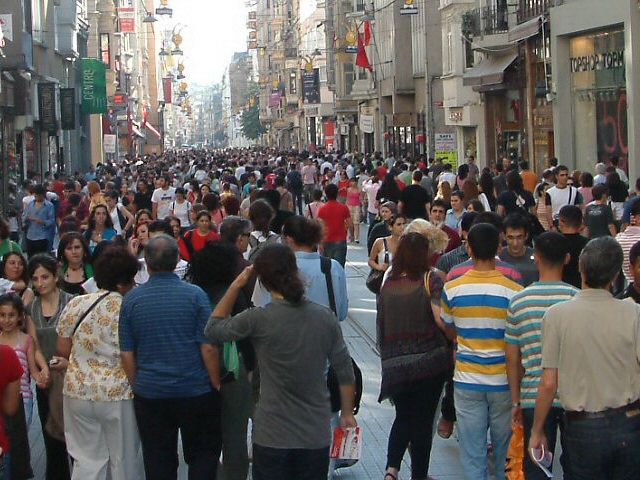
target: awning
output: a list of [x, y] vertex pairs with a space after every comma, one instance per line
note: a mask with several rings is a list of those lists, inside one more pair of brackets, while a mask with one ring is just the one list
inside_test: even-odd
[[508, 36], [509, 42], [516, 42], [524, 40], [530, 37], [535, 35], [539, 32], [541, 27], [545, 21], [545, 17], [541, 16], [527, 21], [509, 30]]
[[140, 138], [145, 138], [146, 136], [144, 133], [139, 130], [139, 128], [134, 125], [132, 125], [132, 131], [134, 135]]
[[517, 52], [501, 55], [490, 55], [483, 59], [481, 63], [465, 72], [463, 76], [463, 86], [473, 86], [494, 85], [503, 83], [504, 72], [514, 61], [517, 57]]
[[161, 139], [162, 138], [160, 132], [149, 123], [147, 122], [145, 125], [147, 129], [148, 129], [159, 139]]

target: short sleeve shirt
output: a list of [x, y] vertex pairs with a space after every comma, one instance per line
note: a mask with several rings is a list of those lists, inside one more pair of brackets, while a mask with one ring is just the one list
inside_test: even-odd
[[171, 214], [171, 205], [175, 198], [175, 188], [171, 187], [165, 190], [159, 188], [154, 191], [151, 200], [152, 204], [157, 204], [157, 218], [161, 220], [167, 216]]
[[334, 200], [326, 203], [317, 211], [317, 218], [321, 219], [325, 225], [326, 229], [324, 241], [329, 242], [342, 241], [346, 240], [347, 230], [346, 232], [345, 221], [350, 218], [350, 213], [347, 206]]
[[609, 226], [615, 223], [611, 207], [609, 205], [601, 204], [591, 204], [586, 207], [584, 218], [584, 222], [589, 231], [589, 238], [591, 239], [604, 236], [611, 236]]
[[122, 298], [118, 292], [111, 292], [98, 303], [84, 319], [74, 334], [73, 331], [79, 319], [98, 299], [106, 294], [105, 289], [98, 292], [73, 298], [67, 305], [61, 315], [56, 329], [59, 336], [65, 338], [72, 338], [72, 348], [64, 383], [63, 394], [72, 398], [91, 401], [119, 401], [134, 398], [120, 359], [118, 321]]

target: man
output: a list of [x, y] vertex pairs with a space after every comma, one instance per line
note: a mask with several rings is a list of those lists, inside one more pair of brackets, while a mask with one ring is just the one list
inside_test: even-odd
[[431, 200], [431, 198], [425, 189], [421, 186], [421, 182], [423, 174], [420, 170], [415, 170], [412, 175], [412, 184], [408, 186], [401, 192], [399, 206], [400, 212], [407, 216], [408, 219], [414, 219], [418, 218], [427, 219]]
[[438, 260], [436, 264], [436, 268], [447, 274], [451, 269], [460, 264], [470, 259], [466, 248], [466, 240], [468, 232], [479, 214], [478, 212], [466, 212], [463, 216], [460, 224], [461, 228], [461, 233], [460, 235], [462, 244], [458, 247], [442, 255]]
[[303, 185], [302, 176], [295, 161], [290, 164], [290, 171], [286, 175], [286, 187], [293, 197], [294, 209], [294, 213], [297, 207], [299, 215], [303, 215], [302, 207]]
[[556, 181], [556, 185], [548, 189], [546, 195], [546, 205], [551, 205], [553, 221], [557, 222], [560, 210], [564, 205], [573, 205], [581, 207], [583, 203], [583, 198], [577, 188], [568, 184], [569, 176], [569, 170], [565, 165], [560, 165], [555, 169]]
[[504, 221], [504, 233], [507, 245], [501, 251], [499, 255], [499, 259], [512, 265], [518, 270], [522, 277], [522, 285], [525, 287], [538, 280], [538, 272], [534, 258], [534, 253], [532, 248], [526, 245], [529, 233], [529, 220], [516, 212], [507, 216]]
[[591, 239], [603, 236], [616, 236], [616, 228], [614, 216], [611, 207], [608, 202], [609, 198], [607, 185], [600, 184], [593, 187], [592, 190], [594, 201], [586, 207], [584, 215], [584, 223], [588, 232], [588, 238]]
[[629, 181], [628, 177], [626, 173], [623, 169], [619, 168], [619, 157], [617, 156], [612, 156], [611, 155], [610, 160], [611, 165], [615, 168], [616, 173], [618, 173], [620, 180], [628, 186], [629, 186]]
[[[238, 253], [238, 270], [235, 275], [239, 274], [251, 263], [243, 257], [249, 247], [249, 240], [252, 229], [250, 221], [238, 216], [228, 216], [223, 219], [219, 229], [220, 240], [233, 245], [236, 249]], [[244, 291], [246, 298], [251, 298], [255, 285], [256, 278], [254, 274], [249, 281]]]
[[185, 460], [189, 466], [189, 479], [215, 479], [220, 449], [220, 403], [218, 391], [220, 387], [218, 349], [204, 335], [204, 328], [211, 312], [208, 296], [200, 288], [181, 281], [173, 272], [178, 262], [179, 253], [176, 241], [167, 235], [161, 234], [149, 240], [145, 249], [145, 260], [150, 276], [149, 282], [134, 289], [124, 298], [120, 314], [119, 335], [122, 363], [134, 393], [134, 407], [142, 444], [146, 477], [156, 479], [176, 479], [178, 465], [177, 450], [178, 432], [182, 437]]
[[[524, 426], [525, 439], [529, 437], [533, 423], [534, 409], [541, 372], [541, 363], [543, 316], [551, 306], [571, 299], [579, 290], [562, 281], [563, 266], [569, 259], [569, 247], [567, 239], [557, 232], [547, 232], [536, 238], [534, 258], [540, 274], [540, 280], [532, 284], [514, 296], [509, 305], [505, 334], [507, 371], [512, 405], [512, 418]], [[544, 426], [544, 430], [549, 442], [550, 452], [555, 451], [557, 428], [565, 429], [562, 423], [563, 411], [557, 396], [553, 399], [553, 406]], [[526, 480], [546, 480], [546, 476], [539, 467], [532, 462], [529, 455], [525, 455], [523, 468]], [[562, 455], [562, 464], [566, 469], [566, 455]]]
[[257, 183], [256, 176], [255, 172], [250, 172], [247, 177], [247, 182], [242, 188], [242, 199], [243, 199], [249, 196], [251, 192], [257, 188], [258, 188]]
[[152, 219], [163, 220], [167, 216], [171, 214], [171, 205], [175, 198], [175, 188], [170, 185], [170, 176], [163, 176], [156, 179], [156, 185], [157, 187], [154, 191], [151, 197], [152, 207]]
[[370, 230], [374, 226], [376, 218], [378, 214], [378, 202], [376, 198], [381, 185], [375, 170], [372, 170], [369, 175], [369, 178], [363, 182], [362, 191], [366, 194], [367, 204], [367, 221]]
[[460, 446], [460, 455], [467, 480], [487, 480], [487, 428], [491, 435], [496, 478], [505, 480], [504, 464], [511, 433], [511, 403], [506, 373], [504, 333], [508, 302], [522, 287], [504, 276], [495, 269], [495, 258], [498, 252], [500, 232], [493, 225], [481, 223], [472, 226], [467, 238], [467, 248], [474, 265], [472, 269], [457, 279], [446, 283], [443, 289], [441, 317], [447, 327], [455, 330], [457, 337], [456, 362], [454, 376], [454, 395]]
[[475, 161], [475, 157], [473, 155], [469, 155], [468, 159], [467, 160], [467, 164], [469, 168], [468, 177], [468, 179], [476, 183], [480, 173], [480, 172], [478, 167]]
[[305, 164], [302, 170], [302, 175], [304, 198], [306, 204], [311, 203], [312, 199], [312, 196], [318, 182], [318, 173], [317, 168], [310, 158], [305, 159]]
[[633, 282], [633, 276], [630, 269], [629, 257], [630, 250], [640, 239], [640, 203], [637, 203], [631, 206], [630, 215], [631, 225], [627, 227], [624, 231], [615, 236], [615, 240], [621, 245], [623, 253], [623, 273], [628, 282]]
[[616, 300], [609, 291], [622, 266], [623, 254], [621, 247], [612, 237], [600, 237], [589, 242], [580, 256], [580, 271], [582, 275], [582, 289], [572, 300], [555, 305], [546, 312], [543, 319], [542, 363], [543, 373], [539, 384], [529, 449], [551, 451], [543, 427], [557, 393], [564, 410], [565, 441], [563, 446], [569, 459], [568, 473], [571, 477], [588, 480], [637, 478], [640, 471], [640, 458], [638, 451], [640, 440], [640, 307], [631, 302]]
[[499, 197], [501, 193], [507, 190], [507, 186], [506, 175], [508, 171], [509, 163], [509, 159], [503, 158], [501, 162], [497, 163], [496, 166], [497, 175], [493, 179], [496, 197]]
[[632, 246], [629, 253], [629, 267], [633, 280], [627, 287], [627, 288], [616, 297], [619, 299], [627, 299], [630, 301], [640, 304], [640, 242], [638, 242]]
[[624, 231], [630, 222], [630, 210], [632, 205], [636, 203], [640, 202], [640, 177], [636, 180], [635, 187], [635, 191], [633, 195], [629, 199], [625, 201], [622, 219], [621, 231]]
[[347, 246], [346, 238], [348, 229], [354, 228], [351, 218], [349, 210], [347, 206], [337, 201], [338, 191], [338, 187], [334, 184], [328, 184], [325, 188], [325, 194], [327, 201], [323, 206], [318, 209], [317, 216], [325, 225], [325, 237], [322, 244], [325, 256], [335, 259], [344, 268], [346, 262]]
[[538, 177], [534, 172], [530, 170], [528, 161], [522, 160], [519, 165], [521, 170], [520, 174], [522, 178], [523, 183], [523, 187], [528, 191], [533, 194], [538, 181]]
[[33, 188], [34, 199], [28, 204], [22, 215], [22, 222], [26, 227], [26, 248], [29, 258], [38, 253], [45, 253], [50, 251], [51, 228], [55, 228], [55, 210], [53, 204], [45, 198], [46, 192], [45, 188], [41, 185], [35, 185]]
[[559, 211], [559, 223], [558, 230], [569, 240], [570, 256], [570, 260], [564, 267], [562, 280], [572, 285], [578, 289], [581, 285], [581, 280], [578, 265], [581, 252], [588, 242], [588, 239], [581, 234], [583, 223], [583, 218], [582, 213], [579, 207], [570, 205], [566, 205]]
[[151, 211], [152, 205], [151, 198], [151, 194], [149, 193], [147, 183], [143, 180], [138, 180], [136, 188], [137, 190], [135, 194], [133, 199], [134, 209], [136, 212], [143, 209]]
[[431, 204], [430, 218], [429, 219], [433, 225], [442, 229], [448, 236], [449, 240], [445, 253], [454, 249], [461, 245], [460, 237], [456, 231], [447, 226], [444, 222], [446, 215], [446, 205], [442, 199], [436, 199]]

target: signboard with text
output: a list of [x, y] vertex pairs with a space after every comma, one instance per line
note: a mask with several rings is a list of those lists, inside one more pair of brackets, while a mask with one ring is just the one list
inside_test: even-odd
[[101, 60], [92, 58], [82, 58], [80, 61], [81, 83], [81, 97], [80, 110], [81, 114], [103, 114], [107, 112], [106, 77], [106, 66]]
[[41, 129], [53, 133], [57, 132], [56, 109], [56, 105], [55, 84], [50, 82], [51, 83], [38, 83], [38, 107]]
[[320, 103], [320, 90], [319, 69], [314, 67], [311, 71], [303, 70], [301, 74], [302, 84], [302, 97], [304, 103]]
[[435, 150], [435, 157], [442, 159], [442, 163], [449, 163], [452, 167], [454, 172], [457, 168], [457, 140], [456, 133], [436, 133], [434, 142]]
[[119, 7], [118, 11], [119, 31], [123, 33], [131, 33], [135, 32], [135, 12], [133, 7]]
[[75, 88], [60, 88], [61, 128], [63, 130], [73, 130], [76, 128], [75, 109]]

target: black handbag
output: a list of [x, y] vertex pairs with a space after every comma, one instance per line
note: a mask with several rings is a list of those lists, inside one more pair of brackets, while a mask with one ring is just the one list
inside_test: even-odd
[[[372, 269], [366, 280], [366, 286], [372, 293], [379, 294], [381, 289], [382, 284], [385, 272], [380, 270]], [[389, 254], [386, 239], [383, 239], [385, 251], [384, 263], [389, 264]]]

